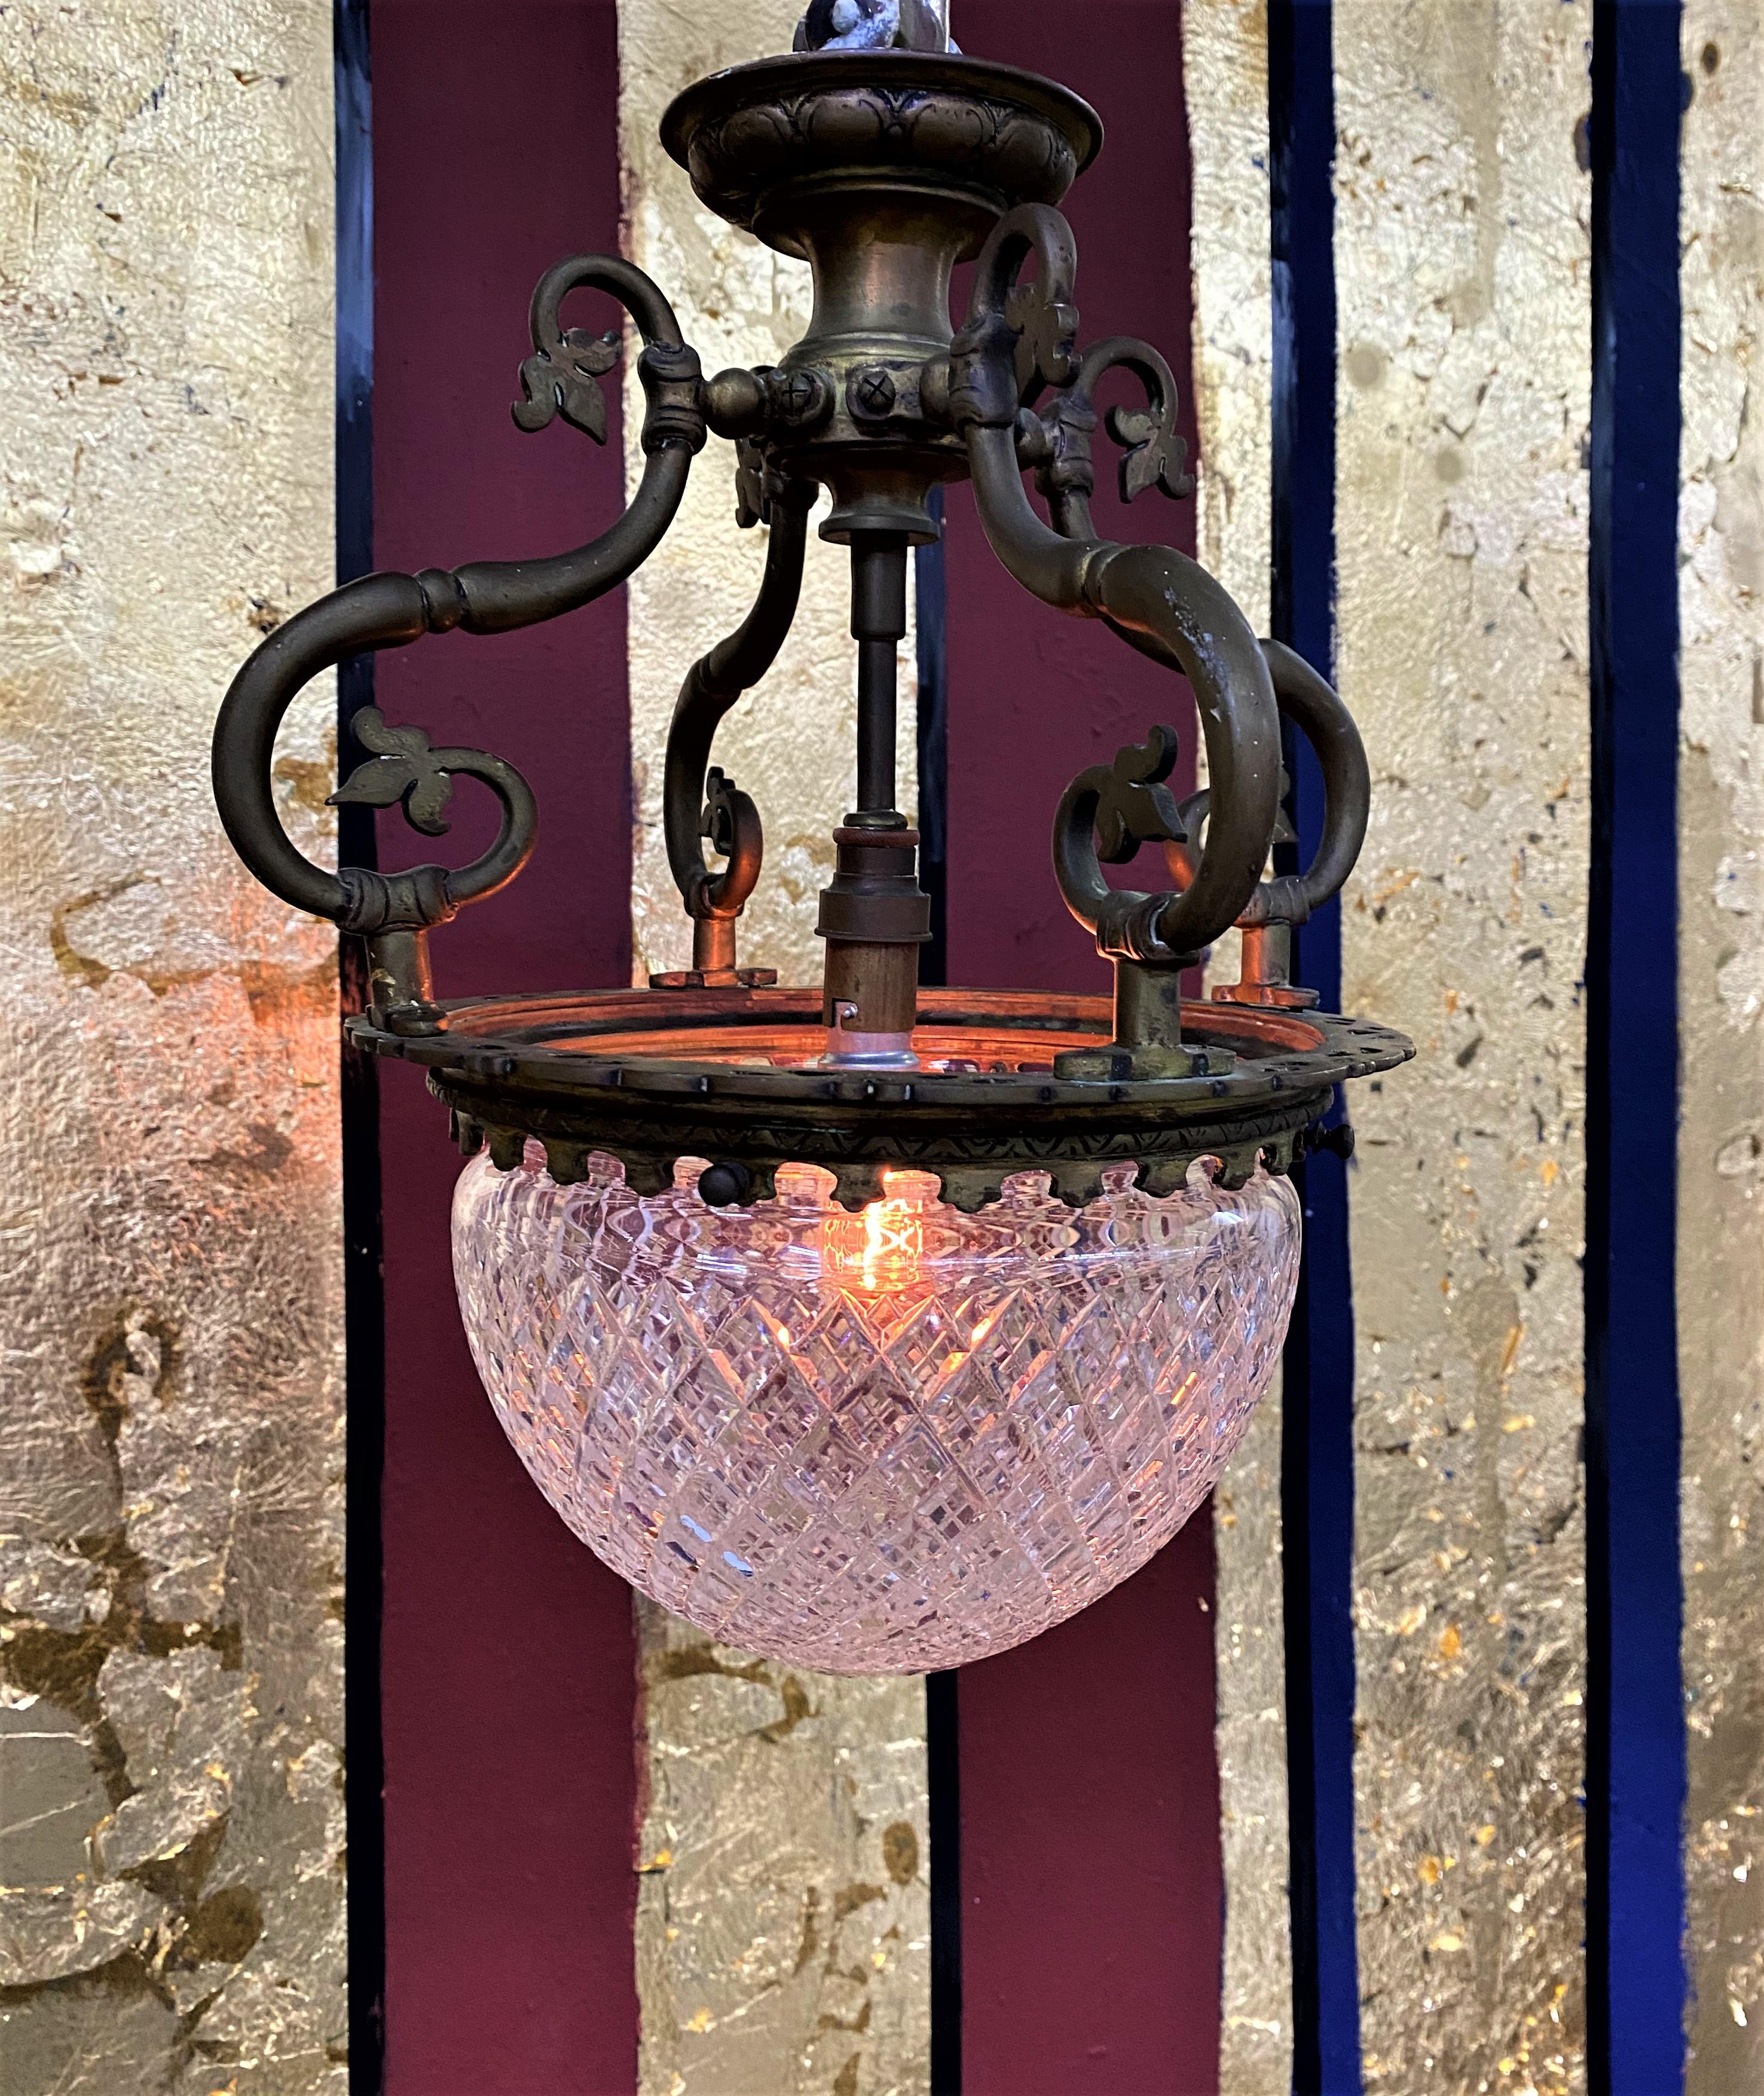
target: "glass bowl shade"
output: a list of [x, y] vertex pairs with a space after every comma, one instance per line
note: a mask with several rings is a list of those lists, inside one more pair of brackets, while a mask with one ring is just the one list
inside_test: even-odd
[[1131, 1164], [1106, 1174], [1102, 1197], [1077, 1211], [1050, 1197], [1044, 1174], [1017, 1174], [997, 1203], [969, 1216], [941, 1203], [934, 1176], [889, 1174], [884, 1197], [855, 1215], [832, 1203], [832, 1175], [806, 1164], [779, 1168], [777, 1197], [740, 1209], [707, 1207], [683, 1162], [671, 1191], [640, 1198], [611, 1158], [594, 1157], [586, 1181], [560, 1187], [536, 1144], [506, 1173], [480, 1155], [461, 1175], [452, 1214], [456, 1281], [474, 1357], [501, 1423], [536, 1484], [574, 1532], [630, 1583], [727, 1644], [830, 1673], [912, 1673], [964, 1664], [1015, 1645], [1076, 1613], [1138, 1569], [1178, 1531], [1216, 1481], [1266, 1386], [1285, 1333], [1298, 1276], [1301, 1211], [1288, 1180], [1262, 1172], [1229, 1192], [1203, 1160], [1176, 1194], [1159, 1199], [1133, 1190]]

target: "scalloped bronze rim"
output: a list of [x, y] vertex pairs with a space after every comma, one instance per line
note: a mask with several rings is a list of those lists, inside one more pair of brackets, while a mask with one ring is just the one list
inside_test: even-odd
[[[1168, 1193], [1199, 1155], [1220, 1157], [1228, 1180], [1240, 1181], [1261, 1162], [1286, 1170], [1342, 1082], [1395, 1068], [1414, 1053], [1406, 1037], [1373, 1024], [1329, 1015], [1196, 1002], [1185, 1007], [1185, 1028], [1240, 1057], [1225, 1075], [1122, 1081], [1008, 1075], [783, 1069], [633, 1053], [596, 1054], [583, 1036], [819, 1021], [818, 989], [609, 992], [464, 1001], [445, 1007], [446, 1032], [408, 1039], [351, 1020], [357, 1045], [427, 1068], [430, 1089], [452, 1109], [456, 1137], [468, 1155], [487, 1144], [503, 1169], [517, 1163], [528, 1137], [544, 1142], [552, 1176], [563, 1182], [582, 1177], [591, 1151], [618, 1156], [635, 1190], [653, 1193], [670, 1182], [674, 1159], [688, 1155], [740, 1166], [750, 1180], [749, 1199], [769, 1195], [777, 1165], [798, 1160], [833, 1169], [847, 1204], [875, 1198], [883, 1170], [902, 1165], [939, 1172], [953, 1204], [969, 1210], [994, 1197], [1002, 1177], [1016, 1170], [1046, 1170], [1061, 1197], [1076, 1204], [1094, 1197], [1107, 1165], [1136, 1159], [1149, 1190]], [[1106, 1041], [1112, 1017], [1108, 999], [1011, 992], [921, 991], [921, 1021], [976, 1030], [1084, 1032]]]
[[[692, 138], [705, 124], [719, 121], [767, 100], [799, 101], [809, 96], [867, 91], [939, 93], [1009, 104], [1054, 128], [1073, 152], [1074, 180], [1094, 163], [1104, 142], [1102, 119], [1084, 98], [1055, 81], [1002, 62], [954, 54], [884, 50], [854, 53], [829, 51], [779, 55], [713, 73], [684, 88], [663, 112], [659, 129], [664, 148], [688, 172]], [[758, 190], [750, 194], [748, 217], [760, 200]]]

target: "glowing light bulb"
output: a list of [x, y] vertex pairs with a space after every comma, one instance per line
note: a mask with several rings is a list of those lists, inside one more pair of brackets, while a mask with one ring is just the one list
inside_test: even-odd
[[775, 1199], [731, 1210], [706, 1207], [688, 1166], [666, 1194], [639, 1198], [605, 1157], [579, 1186], [555, 1186], [536, 1146], [507, 1174], [480, 1156], [461, 1173], [454, 1207], [455, 1273], [473, 1353], [500, 1421], [535, 1482], [575, 1533], [632, 1584], [726, 1642], [830, 1672], [914, 1672], [967, 1662], [1016, 1644], [1081, 1609], [1146, 1561], [1201, 1503], [1234, 1448], [1277, 1358], [1297, 1279], [1300, 1211], [1288, 1181], [1260, 1173], [1234, 1192], [1198, 1166], [1185, 1188], [1160, 1199], [1133, 1191], [1131, 1164], [1105, 1172], [1102, 1197], [1079, 1211], [1052, 1199], [1045, 1174], [1020, 1174], [977, 1216], [947, 1207], [932, 1174], [888, 1173], [882, 1197], [853, 1215], [833, 1204], [833, 1175], [806, 1164], [779, 1168]]
[[922, 1264], [926, 1254], [926, 1217], [935, 1211], [941, 1186], [935, 1174], [897, 1171], [884, 1172], [884, 1198], [869, 1203], [855, 1216], [836, 1209], [821, 1226], [828, 1278], [874, 1295], [904, 1295], [923, 1280]]

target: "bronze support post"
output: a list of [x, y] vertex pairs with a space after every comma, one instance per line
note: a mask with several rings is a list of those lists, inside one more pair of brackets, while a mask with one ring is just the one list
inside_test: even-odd
[[897, 645], [906, 632], [906, 599], [907, 541], [903, 533], [854, 531], [851, 541], [852, 593], [851, 631], [858, 644], [858, 809], [849, 821], [856, 827], [903, 829], [906, 823], [896, 808]]
[[919, 836], [896, 808], [897, 644], [905, 636], [907, 538], [899, 532], [854, 531], [851, 541], [853, 586], [852, 633], [858, 644], [858, 806], [836, 834], [835, 881], [822, 894], [818, 933], [827, 941], [823, 997], [829, 1063], [848, 1066], [915, 1067], [910, 1037], [916, 1015], [919, 944], [930, 937], [930, 899], [918, 884], [916, 857]]

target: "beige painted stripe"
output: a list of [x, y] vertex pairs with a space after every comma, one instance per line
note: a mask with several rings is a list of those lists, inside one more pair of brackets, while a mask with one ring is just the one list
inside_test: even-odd
[[1419, 1064], [1359, 1092], [1351, 1225], [1357, 1338], [1358, 1876], [1365, 2074], [1371, 2087], [1567, 2090], [1582, 2086], [1583, 1511], [1581, 1471], [1583, 1031], [1579, 1002], [1588, 863], [1587, 433], [1590, 406], [1589, 181], [1577, 164], [1575, 130], [1588, 106], [1589, 6], [1549, 1], [1337, 0], [1339, 682], [1365, 733], [1375, 781], [1373, 824], [1343, 915], [1344, 1004], [1417, 1037]]
[[[640, 1603], [648, 1810], [641, 1833], [635, 1950], [642, 2019], [641, 2096], [746, 2096], [757, 2090], [921, 2096], [928, 2086], [929, 1935], [923, 1688], [919, 1679], [844, 1679], [802, 1673], [718, 1646], [665, 1611]], [[655, 133], [671, 95], [707, 72], [788, 48], [801, 0], [719, 11], [621, 0], [621, 150], [627, 251], [663, 287], [707, 369], [776, 363], [810, 318], [809, 273], [701, 210]], [[811, 535], [801, 610], [777, 668], [723, 724], [715, 757], [758, 801], [766, 826], [766, 874], [742, 922], [743, 962], [776, 967], [787, 983], [819, 980], [815, 897], [832, 871], [830, 835], [855, 793], [854, 655], [849, 632], [849, 555]], [[733, 448], [714, 437], [699, 460], [675, 529], [629, 587], [629, 646], [635, 809], [633, 901], [636, 976], [686, 963], [691, 949], [659, 830], [662, 765], [667, 723], [686, 667], [745, 617], [764, 562], [764, 532], [735, 529]], [[913, 642], [902, 647], [901, 806], [915, 808]], [[638, 472], [640, 403], [627, 396], [627, 467]]]
[[[0, 1039], [0, 1177], [7, 1190], [0, 1404], [0, 1567], [4, 1895], [5, 2084], [11, 2091], [234, 2087], [341, 2094], [347, 2079], [343, 1746], [343, 1387], [336, 936], [259, 888], [220, 831], [208, 778], [217, 699], [262, 635], [333, 584], [333, 96], [330, 15], [307, 0], [22, 2], [0, 10], [0, 391], [5, 403], [5, 491], [0, 495], [0, 933], [7, 993]], [[299, 849], [333, 860], [334, 685], [325, 677], [297, 703], [277, 749], [277, 801]]]
[[[674, 94], [708, 72], [789, 49], [800, 0], [762, 0], [739, 8], [683, 8], [663, 0], [620, 0], [621, 145], [627, 253], [659, 282], [710, 374], [728, 366], [774, 365], [806, 329], [812, 303], [807, 265], [775, 253], [702, 208], [657, 137], [660, 116]], [[849, 635], [849, 553], [821, 542], [812, 529], [801, 608], [793, 632], [770, 678], [737, 705], [718, 733], [715, 758], [758, 802], [766, 827], [766, 874], [740, 924], [743, 963], [776, 967], [784, 983], [819, 982], [822, 948], [814, 935], [818, 894], [833, 871], [830, 834], [855, 795], [854, 653]], [[683, 676], [692, 661], [740, 624], [756, 594], [764, 559], [764, 531], [735, 529], [734, 446], [714, 436], [698, 460], [675, 527], [628, 586], [628, 635], [635, 812], [632, 902], [637, 981], [653, 969], [687, 965], [692, 941], [666, 863], [659, 809], [666, 729]], [[900, 806], [910, 814], [916, 808], [911, 635], [902, 648]], [[624, 440], [631, 485], [640, 474], [641, 395], [628, 378]]]
[[639, 1601], [649, 1799], [640, 1840], [636, 1947], [642, 2025], [640, 2096], [924, 2096], [929, 2086], [929, 1931], [923, 1682], [916, 1678], [837, 1679], [801, 1671], [721, 1647], [652, 1603]]
[[1272, 440], [1272, 312], [1266, 0], [1192, 0], [1184, 12], [1184, 71], [1193, 163], [1191, 260], [1194, 295], [1194, 383], [1200, 435], [1197, 493], [1200, 561], [1230, 592], [1257, 632], [1266, 633], [1269, 619]]
[[[1272, 330], [1265, 0], [1190, 0], [1184, 11], [1184, 66], [1194, 165], [1192, 261], [1195, 295], [1194, 381], [1200, 441], [1198, 474], [1201, 561], [1225, 583], [1259, 631], [1268, 631], [1271, 534]], [[1225, 1914], [1220, 2076], [1221, 2096], [1260, 2096], [1289, 2085], [1291, 2059], [1291, 2001], [1280, 1509], [1281, 1408], [1277, 1383], [1264, 1400], [1215, 1496], [1218, 1729]], [[1221, 942], [1209, 976], [1235, 980], [1235, 935]]]
[[1689, 2096], [1721, 2096], [1764, 2085], [1764, 1902], [1758, 1829], [1764, 1810], [1764, 1712], [1757, 1683], [1764, 1611], [1764, 1509], [1759, 1508], [1764, 1335], [1758, 1281], [1764, 1270], [1764, 450], [1756, 384], [1764, 295], [1764, 28], [1750, 0], [1692, 0], [1683, 16], [1684, 68], [1693, 90], [1682, 130], [1683, 430], [1679, 522], [1682, 723], [1679, 778], [1681, 1109], [1678, 1251], [1683, 1445], [1682, 1499], [1689, 1771], [1687, 1883], [1692, 2006]]

